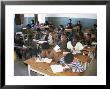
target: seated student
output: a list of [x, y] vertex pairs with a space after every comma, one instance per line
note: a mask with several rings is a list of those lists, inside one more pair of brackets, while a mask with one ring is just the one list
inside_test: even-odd
[[44, 26], [48, 26], [50, 23], [46, 20], [44, 24]]
[[46, 20], [44, 24], [44, 26], [46, 26], [45, 30], [49, 30], [49, 27], [50, 23]]
[[79, 27], [80, 32], [82, 28], [82, 25], [80, 21], [77, 21], [77, 22], [76, 26], [80, 26]]
[[84, 72], [85, 68], [84, 70], [84, 66], [81, 65], [79, 61], [75, 59], [73, 54], [72, 53], [68, 53], [67, 55], [61, 58], [59, 62], [61, 63], [59, 64], [63, 64], [61, 65], [65, 66], [65, 70], [67, 68], [68, 70], [68, 67], [71, 71], [72, 69], [72, 72]]
[[58, 62], [61, 57], [63, 56], [63, 52], [61, 51], [59, 46], [57, 44], [53, 49], [48, 56], [49, 59], [52, 59], [53, 62]]
[[80, 41], [79, 42], [77, 37], [74, 37], [71, 39], [72, 40], [67, 43], [67, 48], [71, 50], [73, 52], [77, 51], [77, 52], [81, 51], [84, 47]]
[[46, 42], [42, 44], [41, 47], [41, 54], [40, 52], [41, 57], [46, 58], [44, 57], [48, 57], [49, 53], [50, 55], [51, 49], [49, 43]]
[[31, 28], [33, 28], [35, 24], [34, 20], [31, 20]]
[[35, 29], [40, 28], [40, 25], [38, 20], [34, 26], [34, 28], [37, 28]]
[[84, 37], [83, 41], [85, 45], [87, 45], [91, 46], [92, 41], [91, 34], [87, 33]]
[[65, 34], [63, 34], [61, 35], [61, 39], [58, 43], [58, 45], [59, 45], [61, 50], [63, 50], [67, 49], [67, 38]]
[[66, 27], [68, 29], [72, 29], [73, 27], [71, 21], [73, 20], [69, 19], [69, 22]]
[[[17, 46], [19, 46], [14, 48], [14, 49], [20, 60], [22, 57], [22, 51], [21, 50], [23, 46], [24, 44], [23, 37], [21, 37], [21, 36], [17, 34], [15, 38], [14, 39], [14, 45]], [[21, 48], [19, 48], [20, 46]]]
[[16, 33], [14, 40], [15, 45], [17, 46], [21, 46], [22, 47], [24, 43], [23, 38], [21, 35], [17, 34]]
[[64, 31], [64, 26], [62, 25], [60, 25], [58, 29], [59, 34], [60, 33], [63, 33]]
[[47, 30], [43, 33], [42, 34], [41, 40], [43, 40], [48, 41], [49, 31], [50, 30]]
[[[67, 24], [66, 29], [73, 29], [73, 26], [71, 22], [73, 20], [69, 19], [69, 23]], [[67, 37], [70, 38], [73, 36], [73, 30], [70, 32], [66, 32]]]
[[26, 27], [27, 29], [31, 29], [31, 24], [27, 24]]
[[51, 46], [53, 43], [53, 41], [52, 32], [50, 32], [48, 37], [48, 41]]
[[27, 42], [26, 43], [27, 49], [28, 47], [27, 54], [28, 54], [27, 57], [30, 57], [37, 56], [39, 50], [38, 50], [35, 42], [33, 41], [32, 36], [29, 36], [29, 38]]

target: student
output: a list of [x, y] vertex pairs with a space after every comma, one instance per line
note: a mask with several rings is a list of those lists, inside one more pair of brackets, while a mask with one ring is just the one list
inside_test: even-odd
[[36, 44], [32, 39], [30, 35], [29, 38], [26, 44], [27, 48], [28, 48], [27, 53], [28, 54], [27, 57], [30, 57], [37, 56], [37, 55], [39, 51], [37, 48]]
[[17, 46], [19, 46], [14, 48], [14, 49], [20, 60], [21, 58], [22, 60], [22, 51], [21, 51], [23, 47], [24, 44], [23, 37], [18, 34], [16, 35], [15, 36], [14, 41], [14, 45]]
[[62, 34], [61, 37], [60, 41], [58, 42], [58, 46], [59, 45], [61, 50], [63, 50], [67, 49], [67, 38], [65, 34]]
[[60, 25], [58, 29], [59, 34], [60, 33], [63, 33], [64, 31], [64, 26], [62, 25]]
[[52, 35], [53, 32], [50, 31], [48, 38], [49, 45], [53, 45], [53, 36], [52, 38], [53, 33]]
[[72, 37], [71, 42], [70, 40], [67, 44], [67, 48], [71, 50], [71, 52], [77, 51], [77, 52], [82, 50], [84, 47], [80, 41], [78, 41], [77, 35], [76, 37]]
[[35, 24], [34, 20], [31, 20], [31, 28], [33, 28]]
[[73, 31], [72, 28], [73, 30], [73, 26], [71, 22], [73, 20], [69, 19], [69, 23], [67, 24], [66, 29], [71, 29], [72, 31], [70, 32], [66, 32], [67, 37], [70, 38], [73, 36]]
[[39, 21], [37, 21], [35, 27], [34, 25], [34, 30], [36, 30], [37, 31], [36, 38], [38, 41], [40, 39], [42, 35], [40, 27]]
[[58, 45], [56, 45], [53, 49], [48, 56], [49, 59], [52, 59], [53, 62], [58, 62], [59, 60], [63, 55], [63, 53]]
[[27, 29], [31, 29], [31, 24], [27, 24], [26, 27]]
[[76, 26], [80, 26], [79, 27], [80, 32], [82, 28], [82, 25], [80, 21], [77, 21], [77, 22]]
[[83, 40], [85, 45], [91, 46], [92, 41], [91, 34], [92, 33], [87, 33], [84, 38]]
[[72, 53], [68, 53], [67, 55], [61, 58], [59, 62], [61, 63], [59, 64], [63, 64], [61, 65], [66, 66], [64, 67], [68, 69], [68, 67], [71, 71], [72, 69], [72, 72], [84, 72], [85, 68], [84, 70], [84, 66], [81, 65], [79, 61], [75, 59], [73, 54]]
[[34, 30], [35, 28], [36, 30], [41, 28], [40, 27], [39, 21], [38, 20], [34, 26]]
[[69, 22], [66, 27], [68, 28], [66, 29], [72, 29], [73, 27], [71, 21], [73, 20], [69, 19]]
[[50, 25], [48, 21], [46, 20], [44, 24], [44, 26], [49, 26]]
[[46, 58], [44, 57], [48, 57], [49, 53], [50, 55], [51, 49], [49, 43], [46, 42], [42, 44], [41, 47], [41, 54], [40, 52], [41, 57]]

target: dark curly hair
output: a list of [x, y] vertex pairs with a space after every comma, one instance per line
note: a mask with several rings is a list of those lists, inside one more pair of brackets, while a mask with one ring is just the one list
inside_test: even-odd
[[72, 53], [68, 53], [64, 58], [65, 63], [69, 64], [70, 63], [74, 60], [74, 55]]
[[49, 49], [50, 47], [49, 43], [45, 42], [41, 45], [42, 49]]

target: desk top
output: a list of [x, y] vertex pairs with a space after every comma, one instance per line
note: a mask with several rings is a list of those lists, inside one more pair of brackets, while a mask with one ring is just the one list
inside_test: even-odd
[[29, 59], [23, 62], [31, 66], [31, 68], [38, 71], [46, 74], [50, 76], [81, 76], [82, 74], [83, 73], [71, 72], [67, 72], [53, 73], [53, 71], [51, 69], [50, 65], [55, 64], [55, 62], [49, 63], [36, 62], [34, 58], [30, 58], [32, 59]]
[[90, 57], [82, 54], [76, 54], [74, 55], [76, 59], [82, 62], [89, 62], [90, 61]]
[[95, 51], [95, 47], [85, 47], [82, 49], [90, 52], [91, 52]]

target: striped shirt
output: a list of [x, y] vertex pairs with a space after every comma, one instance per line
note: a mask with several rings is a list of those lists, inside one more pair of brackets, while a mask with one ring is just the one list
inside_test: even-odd
[[83, 68], [85, 67], [81, 65], [79, 61], [75, 61], [70, 63], [71, 64], [66, 64], [64, 60], [64, 58], [63, 56], [60, 60], [60, 64], [62, 64], [66, 65], [70, 68], [72, 68], [72, 71], [75, 72], [82, 72], [86, 69]]

